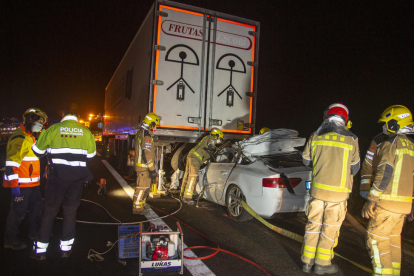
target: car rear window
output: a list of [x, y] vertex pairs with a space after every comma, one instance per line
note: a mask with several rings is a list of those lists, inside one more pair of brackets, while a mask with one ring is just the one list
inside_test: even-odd
[[268, 165], [275, 168], [292, 167], [299, 166], [303, 166], [302, 157], [302, 153], [300, 152], [294, 152], [290, 153], [279, 154], [273, 155], [263, 156], [259, 159], [261, 159]]

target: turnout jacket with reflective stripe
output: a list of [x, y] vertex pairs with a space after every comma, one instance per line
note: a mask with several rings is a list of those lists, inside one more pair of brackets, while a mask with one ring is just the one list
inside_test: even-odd
[[361, 176], [360, 191], [369, 191], [375, 175], [376, 175], [376, 172], [378, 164], [378, 152], [381, 145], [385, 140], [389, 138], [388, 136], [382, 133], [374, 137], [367, 151], [365, 158], [362, 163]]
[[414, 156], [414, 142], [405, 135], [394, 135], [384, 142], [378, 153], [379, 162], [373, 184], [367, 199], [371, 201], [376, 201], [378, 206], [392, 212], [404, 214], [408, 214], [411, 212], [413, 188]]
[[358, 138], [351, 136], [346, 136], [338, 134], [334, 132], [329, 132], [321, 135], [313, 134], [310, 138], [305, 147], [303, 154], [303, 159], [311, 161], [313, 169], [312, 176], [312, 186], [310, 192], [311, 196], [318, 199], [330, 202], [339, 202], [347, 200], [349, 194], [352, 190], [353, 180], [353, 176], [351, 173], [351, 165], [358, 165], [359, 170], [359, 155]]
[[39, 186], [40, 182], [40, 165], [39, 158], [33, 153], [32, 149], [35, 139], [31, 134], [26, 132], [24, 127], [22, 124], [11, 136], [7, 144], [6, 163], [6, 169], [4, 174], [3, 187], [15, 187], [19, 186], [23, 188], [26, 187], [30, 187]]
[[48, 173], [54, 174], [61, 180], [72, 182], [79, 182], [91, 180], [93, 177], [86, 166], [86, 162], [96, 155], [96, 145], [94, 137], [88, 128], [82, 125], [77, 122], [77, 117], [73, 115], [68, 115], [63, 118], [61, 122], [53, 125], [41, 132], [38, 140], [32, 147], [33, 151], [37, 156], [41, 156], [47, 153], [49, 164]]
[[140, 128], [135, 136], [135, 170], [139, 172], [140, 171], [155, 171], [155, 149], [153, 139], [153, 132], [142, 128]]
[[188, 157], [197, 159], [199, 161], [202, 163], [207, 159], [211, 158], [210, 157], [210, 156], [206, 150], [205, 149], [206, 147], [207, 149], [210, 144], [214, 149], [215, 146], [213, 142], [213, 138], [214, 139], [211, 135], [208, 135], [205, 137], [189, 152]]

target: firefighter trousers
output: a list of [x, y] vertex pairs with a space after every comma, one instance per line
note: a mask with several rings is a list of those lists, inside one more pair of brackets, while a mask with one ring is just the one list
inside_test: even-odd
[[400, 275], [401, 263], [401, 235], [400, 237], [404, 222], [405, 214], [402, 214], [390, 212], [377, 206], [374, 212], [374, 216], [370, 218], [367, 230], [366, 243], [372, 261], [373, 269], [373, 275]]
[[136, 186], [134, 194], [133, 203], [133, 212], [139, 212], [143, 210], [146, 202], [146, 200], [150, 192], [151, 183], [151, 179], [150, 175], [149, 170], [145, 170], [147, 171], [137, 171], [137, 175]]
[[323, 266], [330, 265], [331, 261], [334, 256], [333, 248], [336, 247], [341, 226], [345, 217], [347, 209], [347, 201], [339, 202], [328, 202], [311, 197], [308, 202], [305, 213], [309, 219], [305, 228], [305, 232], [304, 241], [302, 247], [302, 255], [301, 259], [303, 263], [309, 264], [313, 265], [315, 263]]
[[186, 169], [182, 184], [182, 188], [181, 193], [183, 198], [186, 199], [192, 199], [193, 194], [196, 186], [198, 175], [199, 170], [201, 165], [199, 160], [189, 157], [187, 159]]

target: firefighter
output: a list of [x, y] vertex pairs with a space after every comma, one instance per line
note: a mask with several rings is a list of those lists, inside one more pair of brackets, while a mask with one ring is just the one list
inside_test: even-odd
[[260, 129], [259, 133], [260, 135], [271, 130], [270, 128], [264, 127]]
[[4, 176], [3, 187], [7, 188], [11, 188], [12, 199], [4, 233], [4, 248], [10, 248], [14, 250], [20, 250], [26, 248], [27, 244], [18, 240], [19, 227], [28, 212], [29, 222], [29, 236], [33, 241], [36, 237], [39, 226], [42, 206], [42, 198], [39, 187], [40, 183], [40, 164], [39, 159], [33, 152], [31, 148], [35, 141], [33, 134], [41, 131], [47, 120], [46, 113], [36, 108], [29, 108], [23, 115], [23, 123], [11, 136], [7, 143], [6, 166]]
[[156, 185], [155, 156], [155, 149], [153, 139], [153, 132], [160, 123], [161, 118], [156, 113], [148, 113], [141, 124], [140, 128], [135, 136], [135, 169], [137, 173], [136, 187], [133, 202], [133, 214], [138, 214], [145, 215], [146, 200], [150, 192], [151, 185]]
[[182, 201], [187, 204], [192, 205], [196, 204], [192, 198], [197, 181], [198, 176], [198, 172], [202, 164], [210, 159], [211, 153], [208, 153], [215, 150], [217, 144], [221, 142], [224, 138], [223, 133], [219, 129], [213, 128], [210, 132], [210, 134], [206, 136], [188, 153], [185, 174], [183, 179], [181, 193]]
[[359, 170], [360, 163], [358, 139], [349, 129], [350, 125], [348, 108], [341, 103], [335, 103], [330, 105], [324, 114], [322, 125], [311, 136], [305, 147], [303, 154], [303, 163], [313, 169], [310, 196], [305, 212], [308, 218], [302, 249], [303, 272], [309, 273], [315, 263], [315, 274], [328, 274], [337, 273], [338, 267], [330, 262], [334, 256], [333, 249], [337, 244], [340, 228], [345, 217], [347, 209], [347, 200], [352, 190], [353, 177]]
[[88, 128], [78, 123], [78, 118], [72, 110], [65, 115], [60, 123], [51, 125], [48, 129], [42, 132], [38, 140], [32, 147], [33, 151], [38, 157], [47, 154], [48, 159], [47, 176], [47, 184], [45, 189], [43, 213], [38, 236], [34, 245], [31, 257], [37, 260], [46, 260], [46, 253], [52, 233], [54, 220], [61, 207], [63, 208], [63, 216], [62, 233], [60, 243], [61, 257], [65, 258], [70, 256], [71, 251], [75, 236], [76, 214], [81, 201], [83, 183], [92, 180], [93, 176], [85, 164], [96, 154], [96, 145], [94, 137]]
[[366, 238], [366, 244], [372, 260], [373, 270], [373, 275], [400, 275], [401, 265], [401, 238], [400, 236], [404, 222], [404, 218], [412, 211], [413, 177], [414, 165], [414, 141], [406, 136], [406, 134], [413, 131], [413, 121], [411, 112], [405, 107], [400, 105], [395, 105], [386, 109], [379, 118], [379, 122], [384, 123], [384, 129], [388, 131], [389, 138], [383, 142], [378, 152], [378, 163], [374, 177], [372, 186], [367, 197], [368, 201], [364, 206], [362, 210], [362, 217], [369, 219]]

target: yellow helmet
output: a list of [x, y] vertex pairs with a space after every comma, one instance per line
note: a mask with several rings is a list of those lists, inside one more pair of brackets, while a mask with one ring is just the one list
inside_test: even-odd
[[146, 125], [152, 129], [153, 129], [157, 126], [160, 126], [160, 123], [161, 117], [154, 113], [148, 113], [145, 117], [143, 121]]
[[266, 132], [272, 130], [270, 128], [264, 127], [261, 129], [260, 128], [259, 134], [262, 134]]
[[23, 120], [25, 120], [25, 116], [30, 113], [36, 114], [37, 115], [44, 119], [43, 120], [42, 124], [45, 124], [48, 118], [46, 113], [41, 110], [37, 108], [31, 108], [27, 109], [23, 115]]
[[220, 130], [216, 128], [212, 128], [211, 132], [210, 133], [213, 137], [215, 140], [220, 139], [224, 139], [224, 134]]
[[413, 119], [412, 114], [409, 109], [404, 106], [400, 105], [394, 105], [389, 107], [381, 114], [381, 115], [378, 121], [378, 122], [382, 122], [386, 123], [387, 129], [390, 133], [396, 133], [398, 130], [407, 126], [412, 126], [413, 124]]

